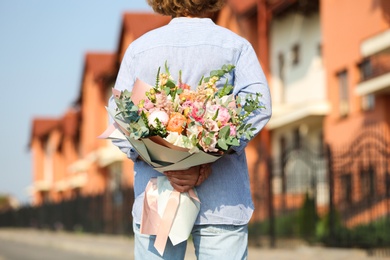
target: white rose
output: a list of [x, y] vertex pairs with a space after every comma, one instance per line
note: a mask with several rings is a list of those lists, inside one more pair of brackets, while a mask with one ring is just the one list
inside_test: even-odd
[[158, 110], [154, 111], [148, 116], [148, 118], [149, 125], [150, 125], [154, 127], [157, 127], [157, 124], [156, 119], [158, 119], [162, 125], [166, 126], [169, 120], [169, 116], [168, 115], [165, 111]]

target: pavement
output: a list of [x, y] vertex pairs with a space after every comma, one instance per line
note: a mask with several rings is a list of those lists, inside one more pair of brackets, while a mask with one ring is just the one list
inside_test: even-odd
[[[94, 256], [103, 256], [112, 259], [134, 259], [133, 254], [133, 239], [129, 237], [117, 235], [111, 235], [76, 233], [72, 233], [60, 231], [48, 231], [33, 229], [5, 228], [0, 228], [0, 240], [7, 241], [12, 241], [24, 244], [39, 246], [45, 248], [49, 247], [64, 250], [81, 253], [90, 256], [92, 260]], [[390, 259], [390, 257], [369, 256], [366, 251], [358, 249], [345, 249], [327, 248], [319, 246], [312, 246], [302, 243], [291, 244], [288, 246], [282, 246], [282, 248], [270, 248], [249, 246], [248, 260], [255, 260], [259, 259], [272, 260], [307, 260], [311, 259], [320, 260], [357, 260]], [[193, 247], [190, 242], [185, 260], [196, 260]]]

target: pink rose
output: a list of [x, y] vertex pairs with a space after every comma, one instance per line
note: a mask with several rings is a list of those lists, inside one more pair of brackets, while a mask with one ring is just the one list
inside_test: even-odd
[[237, 135], [236, 126], [234, 125], [230, 125], [230, 136], [236, 136]]
[[201, 102], [194, 102], [192, 106], [192, 109], [190, 115], [195, 121], [199, 122], [203, 122], [204, 120], [205, 109], [203, 107], [203, 103]]
[[148, 99], [146, 99], [144, 100], [144, 104], [143, 108], [147, 110], [149, 110], [154, 107], [154, 104]]
[[226, 125], [226, 124], [230, 119], [231, 118], [229, 112], [227, 108], [223, 107], [219, 107], [217, 119], [216, 120], [220, 122], [221, 122], [222, 125]]

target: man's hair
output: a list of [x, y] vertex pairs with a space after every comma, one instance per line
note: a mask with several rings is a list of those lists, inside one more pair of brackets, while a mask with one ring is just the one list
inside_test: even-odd
[[202, 17], [208, 14], [213, 13], [221, 9], [227, 0], [147, 0], [147, 2], [153, 9], [157, 13], [164, 15], [175, 17], [189, 16], [194, 17]]

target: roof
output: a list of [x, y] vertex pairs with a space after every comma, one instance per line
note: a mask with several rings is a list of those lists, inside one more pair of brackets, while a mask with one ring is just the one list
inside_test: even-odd
[[123, 26], [124, 32], [130, 31], [134, 37], [134, 38], [138, 38], [147, 32], [156, 28], [166, 25], [171, 19], [170, 17], [152, 13], [125, 13], [123, 19]]
[[123, 44], [129, 44], [128, 42], [124, 42], [125, 35], [129, 34], [132, 35], [133, 39], [137, 39], [144, 34], [149, 31], [165, 25], [171, 20], [171, 17], [161, 15], [153, 13], [141, 13], [143, 12], [132, 13], [128, 12], [123, 15], [122, 22], [122, 26], [121, 33], [119, 39], [119, 43], [117, 49], [117, 59], [121, 59], [121, 51], [128, 46], [123, 46]]
[[78, 134], [79, 120], [79, 111], [71, 107], [65, 114], [62, 118], [36, 118], [33, 120], [30, 140], [28, 145], [30, 148], [33, 138], [43, 138], [47, 136], [55, 129], [59, 129], [65, 137], [66, 136], [74, 137]]
[[56, 118], [35, 118], [32, 123], [32, 128], [30, 140], [28, 146], [30, 147], [32, 143], [33, 138], [38, 137], [38, 138], [42, 138], [46, 136], [53, 130], [59, 127], [60, 125], [60, 119]]
[[232, 9], [234, 12], [240, 15], [244, 15], [244, 14], [248, 13], [257, 8], [257, 0], [228, 0], [227, 3]]
[[98, 52], [99, 53], [92, 52], [88, 52], [85, 56], [85, 71], [92, 72], [96, 77], [111, 73], [114, 71], [115, 67], [115, 59], [116, 57], [114, 53], [110, 53]]
[[72, 108], [68, 110], [61, 120], [61, 125], [63, 132], [64, 136], [68, 136], [73, 137], [77, 136], [79, 127], [80, 113], [80, 112], [75, 109], [72, 109]]
[[308, 1], [304, 0], [268, 0], [268, 5], [270, 10], [273, 14], [275, 16], [280, 16], [285, 14], [289, 12], [290, 11], [298, 11], [304, 14], [309, 14], [313, 12], [318, 12], [319, 8], [319, 0], [312, 0]]

